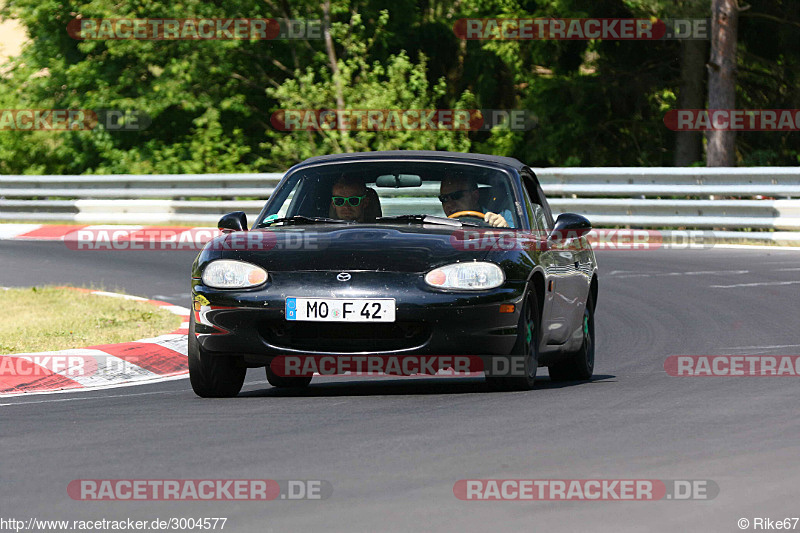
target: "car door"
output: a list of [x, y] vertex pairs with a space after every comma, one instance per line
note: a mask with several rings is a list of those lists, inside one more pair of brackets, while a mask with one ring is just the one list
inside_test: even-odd
[[[577, 312], [580, 302], [582, 276], [579, 270], [580, 261], [577, 243], [573, 239], [560, 243], [555, 243], [547, 247], [540, 257], [547, 274], [545, 293], [545, 317], [550, 318], [543, 326], [543, 335], [547, 340], [547, 344], [556, 345], [567, 342], [576, 325], [580, 323]], [[536, 231], [545, 238], [552, 231], [554, 224], [552, 214], [540, 186], [532, 173], [523, 173], [523, 184], [533, 211], [532, 224], [536, 224]]]
[[542, 320], [542, 343], [547, 344], [552, 343], [551, 339], [561, 337], [559, 330], [563, 328], [564, 318], [559, 310], [554, 306], [555, 301], [553, 289], [555, 285], [555, 280], [557, 268], [552, 251], [543, 245], [549, 232], [545, 212], [541, 205], [534, 203], [531, 199], [527, 187], [523, 187], [522, 191], [524, 207], [530, 222], [530, 230], [531, 236], [536, 242], [536, 249], [539, 250], [538, 257], [538, 262], [545, 272], [545, 290], [541, 320]]

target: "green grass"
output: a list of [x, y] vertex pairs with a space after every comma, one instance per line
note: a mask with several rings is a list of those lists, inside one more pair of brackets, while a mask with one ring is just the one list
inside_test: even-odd
[[87, 347], [93, 345], [126, 342], [165, 334], [178, 329], [184, 318], [147, 303], [95, 295], [68, 289], [51, 287], [0, 289], [0, 302], [6, 318], [0, 324], [0, 354], [48, 351]]

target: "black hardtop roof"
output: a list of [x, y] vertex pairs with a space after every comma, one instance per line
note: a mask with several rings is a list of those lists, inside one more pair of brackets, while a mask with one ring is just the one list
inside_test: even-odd
[[297, 167], [313, 164], [340, 161], [349, 161], [361, 159], [386, 159], [402, 157], [448, 161], [481, 161], [505, 165], [520, 170], [527, 166], [515, 158], [482, 154], [438, 151], [408, 150], [393, 150], [388, 151], [359, 152], [335, 154], [312, 157], [298, 164]]

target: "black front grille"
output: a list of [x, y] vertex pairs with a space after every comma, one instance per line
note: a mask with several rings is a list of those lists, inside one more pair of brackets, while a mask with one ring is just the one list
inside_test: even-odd
[[272, 321], [262, 323], [259, 328], [261, 337], [273, 346], [314, 352], [344, 353], [393, 351], [418, 347], [424, 344], [430, 338], [430, 330], [425, 324], [420, 322], [370, 323], [300, 322]]

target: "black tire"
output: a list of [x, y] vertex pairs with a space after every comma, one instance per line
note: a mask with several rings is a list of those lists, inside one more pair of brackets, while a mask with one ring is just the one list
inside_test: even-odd
[[215, 398], [234, 397], [239, 393], [243, 385], [246, 373], [246, 367], [238, 365], [234, 357], [226, 356], [212, 356], [205, 352], [199, 344], [195, 335], [195, 318], [191, 314], [188, 341], [188, 362], [191, 386], [197, 395], [204, 398]]
[[594, 301], [591, 292], [587, 299], [583, 320], [584, 339], [580, 349], [565, 355], [557, 362], [549, 367], [549, 373], [552, 381], [583, 381], [590, 380], [593, 374], [595, 359]]
[[266, 372], [267, 380], [273, 387], [280, 388], [303, 388], [308, 386], [312, 380], [312, 376], [289, 377], [276, 375], [271, 369], [269, 365], [266, 365]]
[[538, 365], [538, 355], [540, 335], [540, 320], [535, 289], [531, 288], [524, 301], [520, 316], [517, 341], [512, 351], [512, 356], [524, 356], [524, 370], [523, 375], [505, 376], [486, 376], [487, 383], [492, 390], [507, 391], [527, 391], [534, 388]]

